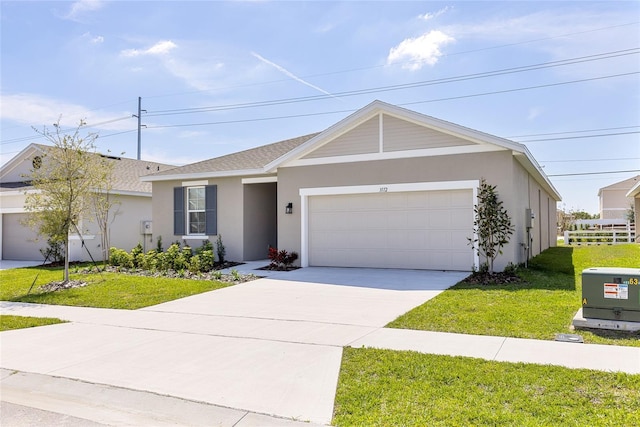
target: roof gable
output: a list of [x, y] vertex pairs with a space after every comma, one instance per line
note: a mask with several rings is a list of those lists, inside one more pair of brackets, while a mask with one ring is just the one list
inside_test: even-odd
[[640, 175], [624, 180], [615, 183], [604, 187], [600, 188], [598, 193], [600, 196], [604, 189], [605, 190], [620, 190], [627, 191], [631, 189], [640, 179]]
[[[95, 155], [103, 156], [107, 161], [113, 164], [113, 180], [112, 191], [116, 193], [151, 193], [151, 184], [140, 181], [142, 176], [156, 172], [175, 168], [174, 166], [160, 163], [114, 156], [108, 156], [96, 153]], [[46, 152], [57, 147], [40, 144], [31, 144], [23, 150], [0, 168], [0, 179], [2, 188], [20, 188], [24, 189], [29, 187], [28, 176], [33, 167], [33, 158], [40, 155], [46, 161]]]
[[[271, 165], [272, 167], [300, 165], [305, 164], [305, 160], [321, 157], [328, 149], [321, 150], [324, 145], [336, 146], [341, 140], [350, 139], [350, 133], [364, 133], [357, 128], [366, 129], [371, 138], [377, 138], [376, 153], [387, 153], [407, 151], [409, 156], [419, 155], [415, 150], [434, 150], [423, 155], [455, 154], [461, 152], [491, 151], [508, 149], [522, 151], [524, 146], [514, 142], [419, 113], [376, 100], [327, 129], [314, 138], [287, 154], [278, 165]], [[370, 152], [375, 144], [370, 143], [367, 148]], [[335, 150], [335, 157], [346, 154], [336, 154], [341, 150]], [[377, 122], [378, 132], [375, 132]], [[314, 153], [318, 149], [320, 154]]]
[[277, 173], [278, 168], [309, 165], [321, 162], [349, 162], [423, 156], [445, 155], [505, 150], [511, 151], [514, 157], [555, 200], [561, 200], [560, 196], [526, 147], [521, 144], [419, 113], [379, 101], [375, 101], [319, 133], [303, 136], [188, 165], [142, 178], [145, 181], [158, 181], [178, 179], [197, 179], [230, 176], [241, 176]]

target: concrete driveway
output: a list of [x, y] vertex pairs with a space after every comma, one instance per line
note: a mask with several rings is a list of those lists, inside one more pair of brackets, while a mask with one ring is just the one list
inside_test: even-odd
[[[343, 347], [368, 335], [405, 312], [433, 297], [465, 277], [469, 273], [401, 270], [311, 268], [270, 275], [266, 278], [134, 311], [37, 306], [38, 316], [50, 315], [66, 319], [73, 323], [31, 329], [3, 332], [1, 368], [9, 369], [145, 391], [249, 411], [322, 424], [330, 424]], [[30, 305], [11, 305], [14, 313], [26, 315], [35, 308]]]
[[26, 261], [4, 260], [0, 260], [0, 270], [3, 270], [17, 268], [21, 268], [34, 266], [38, 266], [43, 264], [43, 260], [37, 261], [38, 260], [30, 261]]

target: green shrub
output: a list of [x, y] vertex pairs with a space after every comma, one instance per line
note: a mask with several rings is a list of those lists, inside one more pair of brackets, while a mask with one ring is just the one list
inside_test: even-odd
[[223, 243], [221, 234], [220, 233], [217, 237], [216, 243], [216, 247], [218, 259], [220, 263], [224, 263], [225, 259], [226, 251], [226, 249]]
[[200, 255], [195, 255], [190, 259], [188, 268], [192, 273], [196, 273], [203, 272], [202, 261], [201, 263]]
[[139, 255], [142, 255], [144, 252], [143, 248], [140, 242], [138, 242], [138, 244], [131, 250], [131, 254], [134, 266], [135, 267], [140, 267], [139, 263], [137, 262], [140, 260]]
[[112, 266], [128, 268], [133, 268], [134, 264], [132, 255], [126, 251], [118, 248], [112, 247], [109, 252], [110, 252], [109, 262]]
[[193, 272], [207, 272], [212, 270], [214, 266], [214, 259], [213, 250], [205, 250], [200, 252], [192, 257], [191, 258], [189, 264], [189, 270]]
[[213, 244], [208, 240], [203, 240], [201, 246], [195, 249], [195, 253], [198, 255], [202, 253], [204, 251], [210, 250], [213, 251]]
[[158, 252], [155, 250], [151, 250], [144, 254], [139, 254], [140, 259], [138, 264], [140, 268], [150, 271], [154, 271], [158, 269], [158, 262], [159, 264], [158, 256]]

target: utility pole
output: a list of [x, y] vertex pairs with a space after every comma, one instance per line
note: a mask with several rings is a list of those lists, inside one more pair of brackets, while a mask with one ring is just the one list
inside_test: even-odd
[[137, 130], [137, 159], [141, 161], [141, 129], [143, 125], [141, 123], [141, 114], [142, 112], [146, 112], [146, 110], [141, 109], [141, 97], [138, 97], [138, 113], [137, 115], [133, 115], [133, 117], [137, 117], [138, 121]]

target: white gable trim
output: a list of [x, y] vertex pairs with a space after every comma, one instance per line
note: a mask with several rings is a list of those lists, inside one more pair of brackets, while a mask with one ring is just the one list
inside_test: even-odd
[[383, 160], [407, 158], [426, 157], [450, 155], [488, 152], [497, 151], [501, 151], [506, 149], [490, 144], [478, 144], [476, 145], [469, 145], [449, 147], [443, 147], [428, 149], [424, 149], [401, 151], [364, 154], [305, 159], [300, 159], [287, 163], [284, 167], [293, 167], [345, 163]]
[[1, 179], [22, 163], [25, 159], [31, 157], [36, 153], [45, 154], [38, 146], [32, 143], [29, 145], [6, 163], [0, 167], [0, 179]]

